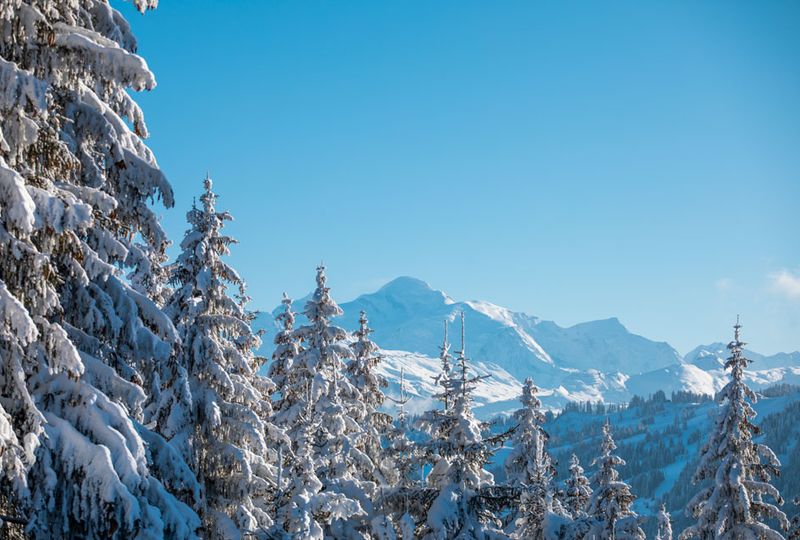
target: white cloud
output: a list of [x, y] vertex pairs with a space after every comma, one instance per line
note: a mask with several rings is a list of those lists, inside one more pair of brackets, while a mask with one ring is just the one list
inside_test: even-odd
[[800, 273], [796, 273], [786, 269], [784, 269], [769, 275], [770, 284], [770, 288], [773, 292], [792, 300], [800, 300]]

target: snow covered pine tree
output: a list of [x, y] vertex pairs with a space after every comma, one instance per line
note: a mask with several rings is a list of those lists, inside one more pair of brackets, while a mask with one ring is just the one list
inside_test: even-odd
[[379, 411], [385, 400], [383, 389], [388, 387], [387, 379], [375, 371], [381, 360], [377, 345], [369, 339], [369, 334], [374, 331], [369, 328], [366, 313], [361, 310], [359, 320], [359, 328], [354, 334], [356, 340], [352, 345], [353, 357], [346, 366], [347, 375], [353, 387], [358, 390], [359, 405], [353, 407], [351, 413], [358, 424], [362, 426], [363, 432], [356, 440], [356, 447], [370, 460], [361, 462], [356, 465], [362, 467], [360, 475], [378, 486], [385, 486], [387, 482], [386, 477], [393, 473], [393, 466], [383, 449], [383, 443], [392, 422], [391, 416]]
[[[176, 289], [165, 307], [181, 337], [180, 368], [187, 374], [192, 403], [190, 412], [178, 417], [182, 423], [168, 428], [174, 437], [186, 442], [191, 465], [203, 487], [201, 511], [205, 537], [226, 539], [265, 538], [273, 522], [271, 517], [276, 481], [277, 448], [285, 436], [269, 421], [272, 411], [269, 397], [274, 388], [270, 380], [255, 373], [262, 361], [251, 352], [260, 345], [260, 338], [251, 331], [252, 314], [246, 310], [245, 284], [236, 271], [222, 260], [235, 240], [221, 233], [225, 222], [232, 219], [229, 213], [215, 210], [217, 195], [213, 192], [211, 179], [206, 177], [200, 207], [193, 207], [186, 216], [190, 226], [181, 244], [182, 251], [174, 265], [172, 279]], [[233, 299], [228, 292], [231, 287], [238, 288], [239, 294]]]
[[591, 498], [592, 492], [589, 481], [584, 474], [584, 470], [581, 466], [577, 455], [572, 454], [569, 467], [570, 477], [565, 481], [566, 487], [566, 509], [574, 519], [586, 518], [586, 511], [588, 503]]
[[273, 529], [274, 537], [321, 539], [326, 538], [366, 538], [369, 530], [369, 517], [377, 487], [373, 481], [364, 477], [364, 470], [375, 470], [375, 465], [367, 454], [358, 449], [365, 431], [354, 418], [366, 418], [366, 408], [359, 390], [350, 381], [345, 372], [345, 360], [353, 357], [353, 352], [346, 342], [347, 333], [329, 321], [343, 312], [331, 297], [324, 266], [317, 267], [317, 287], [302, 311], [309, 323], [295, 330], [294, 335], [303, 345], [285, 375], [284, 384], [279, 390], [283, 398], [274, 418], [278, 425], [284, 427], [290, 439], [294, 456], [290, 469], [298, 476], [280, 503], [279, 521]]
[[[135, 54], [136, 42], [125, 19], [104, 0], [14, 0], [0, 3], [0, 226], [0, 333], [0, 450], [3, 472], [0, 495], [15, 515], [24, 517], [30, 537], [135, 538], [191, 538], [200, 522], [190, 507], [178, 501], [170, 491], [183, 493], [190, 504], [197, 487], [191, 473], [171, 446], [144, 425], [145, 387], [153, 380], [156, 364], [168, 358], [177, 338], [174, 328], [157, 307], [160, 267], [168, 241], [147, 201], [157, 198], [172, 206], [172, 191], [142, 139], [148, 135], [141, 111], [126, 90], [152, 89], [156, 83], [144, 60]], [[141, 12], [155, 4], [150, 0], [135, 1]], [[124, 271], [131, 271], [131, 287], [120, 277]]]
[[777, 489], [769, 483], [771, 476], [780, 474], [780, 464], [774, 453], [766, 446], [752, 441], [760, 430], [752, 422], [756, 414], [751, 405], [756, 399], [756, 395], [744, 382], [743, 371], [751, 361], [742, 354], [745, 343], [740, 340], [741, 327], [737, 317], [734, 338], [727, 347], [731, 354], [724, 366], [731, 371], [731, 381], [716, 395], [721, 407], [715, 429], [701, 451], [700, 462], [694, 476], [695, 483], [710, 478], [712, 485], [698, 493], [688, 504], [686, 512], [698, 520], [679, 535], [682, 540], [695, 537], [703, 540], [715, 538], [748, 538], [770, 540], [784, 539], [782, 535], [764, 522], [768, 519], [774, 520], [782, 529], [787, 530], [789, 526], [786, 516], [778, 507], [764, 500], [764, 496], [769, 496], [779, 504], [784, 503]]
[[414, 540], [416, 526], [410, 512], [411, 505], [410, 494], [414, 493], [419, 486], [419, 463], [417, 446], [409, 437], [410, 427], [405, 407], [409, 400], [405, 383], [404, 370], [401, 366], [398, 399], [389, 398], [396, 403], [397, 413], [392, 426], [386, 435], [387, 441], [385, 453], [393, 468], [393, 473], [387, 476], [388, 486], [382, 486], [380, 502], [388, 501], [386, 495], [397, 490], [400, 496], [394, 498], [393, 504], [381, 509], [380, 524], [386, 532], [382, 535], [376, 534], [380, 538], [390, 540]]
[[603, 439], [601, 445], [602, 454], [592, 462], [599, 467], [592, 480], [595, 489], [589, 502], [588, 513], [594, 521], [587, 537], [599, 540], [644, 540], [645, 536], [638, 523], [638, 516], [630, 507], [635, 498], [632, 494], [629, 485], [619, 479], [619, 474], [615, 467], [624, 465], [625, 461], [612, 452], [617, 448], [612, 436], [610, 424], [607, 420], [603, 427]]
[[425, 540], [451, 539], [482, 539], [507, 538], [495, 513], [511, 504], [511, 490], [494, 484], [493, 477], [485, 468], [495, 449], [511, 436], [511, 431], [488, 439], [481, 436], [486, 426], [475, 418], [471, 408], [472, 396], [476, 383], [486, 376], [470, 376], [465, 349], [464, 313], [461, 314], [462, 342], [456, 367], [443, 383], [444, 391], [437, 397], [450, 408], [426, 412], [419, 421], [420, 427], [431, 436], [431, 440], [421, 445], [433, 466], [427, 478], [428, 487], [420, 490], [416, 496], [421, 502], [430, 501], [424, 519], [416, 518]]
[[657, 533], [655, 539], [656, 540], [672, 540], [673, 536], [672, 526], [670, 516], [666, 509], [666, 505], [662, 503], [657, 515], [658, 525]]
[[552, 508], [552, 483], [554, 472], [551, 458], [545, 447], [548, 437], [543, 428], [545, 417], [541, 409], [541, 403], [537, 396], [538, 389], [531, 378], [526, 378], [520, 400], [524, 406], [513, 414], [517, 424], [511, 439], [512, 449], [505, 463], [506, 476], [509, 484], [520, 490], [520, 499], [514, 531], [515, 537], [521, 539], [540, 540], [544, 538], [545, 521]]

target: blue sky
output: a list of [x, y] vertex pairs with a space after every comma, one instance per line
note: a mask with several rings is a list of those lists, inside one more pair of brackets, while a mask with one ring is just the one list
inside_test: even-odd
[[178, 244], [184, 230], [184, 216], [208, 169], [221, 196], [220, 205], [237, 217], [229, 231], [239, 239], [231, 260], [249, 282], [254, 308], [272, 308], [283, 292], [302, 297], [313, 285], [314, 265], [324, 259], [336, 299], [347, 300], [401, 274], [418, 277], [458, 299], [483, 299], [564, 324], [616, 316], [634, 332], [671, 343], [683, 353], [697, 344], [729, 339], [735, 314], [742, 313], [747, 341], [762, 352], [800, 349], [800, 14], [799, 2], [573, 2], [440, 0], [366, 1], [163, 0], [157, 11], [141, 16], [119, 1], [139, 38], [139, 50], [156, 74], [159, 88], [137, 97], [149, 121], [150, 144], [176, 190], [176, 208], [164, 212], [164, 224]]

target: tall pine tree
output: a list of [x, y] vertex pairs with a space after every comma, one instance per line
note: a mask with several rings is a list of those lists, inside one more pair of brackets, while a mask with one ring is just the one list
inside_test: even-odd
[[497, 448], [509, 437], [509, 433], [485, 439], [482, 434], [488, 426], [476, 419], [472, 410], [472, 394], [478, 381], [486, 377], [470, 375], [465, 348], [464, 313], [461, 317], [462, 342], [457, 361], [457, 365], [443, 383], [442, 402], [448, 404], [450, 408], [427, 412], [420, 420], [420, 426], [431, 436], [431, 440], [423, 445], [434, 466], [427, 477], [428, 493], [421, 498], [431, 500], [424, 520], [419, 523], [422, 529], [423, 538], [432, 540], [442, 538], [471, 539], [502, 538], [506, 536], [500, 528], [501, 523], [495, 513], [500, 505], [509, 501], [506, 493], [497, 493], [493, 475], [484, 468]]
[[[156, 198], [172, 206], [172, 190], [142, 140], [148, 134], [141, 111], [127, 91], [153, 88], [156, 80], [136, 51], [136, 42], [124, 17], [102, 0], [16, 0], [0, 6], [0, 208], [0, 306], [3, 340], [0, 368], [1, 447], [6, 467], [0, 490], [15, 512], [27, 517], [31, 537], [74, 535], [90, 537], [192, 537], [198, 518], [169, 491], [196, 492], [195, 480], [172, 447], [143, 425], [146, 392], [158, 364], [167, 358], [178, 339], [173, 327], [157, 306], [156, 292], [143, 284], [157, 281], [167, 239], [148, 203]], [[137, 0], [140, 11], [154, 6], [154, 2]], [[130, 284], [122, 277], [127, 271], [132, 276]]]
[[777, 506], [767, 501], [767, 496], [780, 504], [784, 503], [777, 489], [770, 484], [771, 477], [780, 473], [780, 463], [774, 453], [765, 445], [754, 442], [753, 438], [760, 432], [753, 422], [756, 414], [751, 404], [756, 401], [756, 394], [744, 383], [744, 370], [752, 362], [743, 355], [744, 342], [740, 339], [741, 326], [737, 317], [734, 338], [727, 346], [730, 354], [725, 366], [731, 373], [731, 380], [717, 395], [720, 407], [715, 429], [701, 451], [700, 462], [694, 476], [694, 482], [710, 479], [712, 484], [698, 493], [689, 503], [686, 511], [698, 521], [681, 532], [680, 539], [738, 538], [781, 539], [782, 535], [767, 524], [766, 520], [773, 520], [786, 531], [789, 525], [786, 516]]
[[[233, 218], [226, 212], [218, 212], [215, 207], [217, 196], [213, 191], [211, 179], [206, 177], [200, 207], [194, 207], [186, 214], [190, 227], [181, 244], [182, 251], [174, 266], [172, 280], [176, 288], [166, 307], [181, 337], [180, 365], [187, 374], [192, 403], [190, 414], [181, 418], [186, 424], [173, 430], [187, 441], [192, 466], [203, 487], [201, 514], [206, 535], [212, 538], [238, 539], [245, 535], [264, 536], [273, 523], [270, 515], [276, 480], [276, 456], [274, 442], [283, 436], [268, 420], [272, 413], [269, 397], [273, 389], [271, 381], [255, 372], [262, 361], [253, 355], [261, 340], [251, 329], [252, 314], [246, 310], [245, 284], [236, 271], [223, 260], [235, 240], [221, 232], [225, 222]], [[230, 288], [238, 289], [238, 297], [231, 297]]]

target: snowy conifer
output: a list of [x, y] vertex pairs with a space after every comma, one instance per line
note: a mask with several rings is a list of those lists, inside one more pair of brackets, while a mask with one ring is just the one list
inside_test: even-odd
[[[142, 138], [147, 135], [142, 113], [127, 91], [153, 88], [156, 81], [143, 60], [134, 53], [137, 44], [124, 17], [104, 1], [16, 0], [0, 6], [0, 234], [0, 309], [5, 339], [0, 361], [3, 428], [0, 438], [6, 468], [2, 491], [14, 494], [15, 508], [28, 516], [30, 536], [42, 538], [69, 534], [87, 537], [191, 537], [198, 518], [169, 491], [195, 492], [196, 484], [175, 450], [141, 424], [146, 395], [142, 387], [151, 383], [158, 363], [168, 357], [178, 335], [153, 300], [121, 279], [126, 270], [136, 273], [133, 284], [144, 283], [162, 260], [167, 240], [148, 202], [159, 197], [170, 207], [173, 193]], [[139, 0], [136, 5], [143, 11], [152, 3]]]
[[544, 538], [544, 523], [548, 512], [552, 511], [552, 492], [553, 470], [552, 461], [545, 447], [548, 437], [543, 428], [545, 417], [541, 409], [541, 403], [537, 396], [538, 389], [531, 378], [526, 378], [520, 400], [524, 406], [513, 414], [517, 424], [511, 439], [513, 447], [505, 463], [506, 476], [510, 485], [519, 489], [521, 493], [515, 528], [515, 533], [518, 538], [525, 538], [533, 540]]
[[669, 514], [666, 509], [666, 505], [662, 503], [657, 515], [658, 525], [657, 533], [655, 539], [656, 540], [672, 540], [673, 535], [670, 515]]
[[572, 454], [569, 467], [570, 475], [566, 482], [566, 509], [574, 519], [586, 517], [586, 511], [592, 492], [589, 481], [584, 474], [584, 470], [581, 466], [578, 457], [574, 454]]
[[385, 474], [387, 485], [381, 487], [379, 501], [380, 515], [373, 519], [373, 534], [380, 538], [393, 538], [403, 540], [415, 538], [416, 525], [410, 509], [418, 503], [412, 500], [419, 485], [419, 466], [417, 446], [408, 436], [410, 428], [404, 406], [409, 402], [405, 382], [404, 369], [401, 367], [399, 387], [399, 398], [390, 398], [396, 405], [397, 412], [393, 423], [386, 434], [385, 462], [389, 468]]
[[620, 480], [616, 467], [625, 465], [625, 461], [612, 452], [617, 448], [612, 436], [610, 424], [607, 420], [603, 427], [603, 438], [601, 446], [602, 454], [593, 461], [592, 465], [599, 467], [592, 479], [594, 491], [589, 502], [588, 513], [596, 521], [589, 536], [602, 540], [644, 540], [645, 536], [638, 524], [638, 515], [630, 508], [635, 498], [632, 494], [629, 485]]
[[[272, 382], [256, 373], [260, 361], [251, 352], [261, 343], [250, 327], [252, 316], [245, 308], [246, 299], [244, 283], [235, 270], [222, 260], [235, 240], [221, 233], [225, 222], [232, 219], [229, 213], [215, 210], [216, 199], [210, 178], [206, 178], [200, 208], [194, 207], [186, 214], [190, 227], [181, 244], [182, 251], [174, 266], [172, 280], [176, 288], [166, 307], [182, 339], [180, 364], [187, 374], [192, 402], [191, 412], [184, 425], [170, 429], [188, 441], [192, 466], [204, 489], [201, 513], [206, 534], [214, 538], [239, 538], [243, 535], [263, 536], [272, 523], [269, 513], [273, 507], [271, 500], [276, 481], [274, 441], [282, 436], [267, 420], [272, 413], [269, 396], [272, 391]], [[239, 288], [239, 297], [233, 299], [228, 292], [231, 287]], [[273, 444], [268, 446], [268, 436]]]
[[427, 510], [423, 530], [423, 538], [430, 540], [444, 538], [471, 539], [504, 538], [499, 521], [494, 513], [496, 500], [498, 505], [508, 501], [507, 493], [498, 494], [499, 488], [494, 486], [493, 475], [484, 468], [494, 452], [494, 448], [508, 438], [508, 433], [485, 440], [482, 434], [487, 427], [476, 419], [472, 411], [472, 396], [476, 383], [484, 377], [470, 376], [465, 349], [464, 316], [462, 312], [462, 344], [457, 361], [458, 366], [443, 384], [442, 398], [450, 405], [449, 409], [428, 412], [420, 420], [420, 426], [433, 438], [424, 445], [429, 455], [433, 457], [433, 467], [427, 480], [431, 502]]
[[[295, 470], [313, 466], [314, 477], [321, 483], [312, 493], [307, 493], [302, 497], [314, 497], [315, 502], [324, 501], [327, 512], [314, 514], [314, 518], [323, 529], [326, 536], [356, 538], [363, 536], [370, 527], [368, 518], [372, 508], [372, 500], [376, 495], [377, 484], [364, 476], [364, 471], [376, 469], [369, 456], [359, 449], [359, 442], [366, 431], [354, 418], [367, 418], [367, 407], [361, 400], [361, 392], [350, 382], [345, 370], [345, 361], [354, 355], [347, 343], [347, 332], [331, 323], [331, 319], [343, 313], [331, 296], [324, 266], [318, 266], [316, 275], [317, 287], [302, 311], [309, 323], [295, 330], [294, 335], [303, 344], [287, 373], [281, 392], [285, 397], [275, 415], [275, 421], [286, 430], [292, 442], [292, 449], [295, 454], [293, 466]], [[286, 521], [279, 526], [286, 531], [295, 525]]]
[[270, 532], [270, 538], [283, 539], [288, 540], [298, 538], [313, 540], [321, 540], [332, 537], [326, 532], [334, 521], [342, 521], [363, 513], [358, 502], [334, 491], [324, 491], [324, 484], [316, 474], [315, 445], [315, 433], [319, 428], [319, 421], [315, 420], [310, 399], [306, 400], [296, 419], [296, 435], [292, 442], [295, 446], [290, 462], [292, 467], [287, 471], [289, 488], [282, 492], [276, 522]]
[[417, 446], [407, 437], [411, 428], [409, 424], [405, 406], [409, 401], [405, 383], [404, 369], [401, 368], [399, 388], [400, 394], [398, 399], [391, 399], [396, 403], [397, 411], [392, 427], [387, 434], [388, 445], [386, 451], [389, 457], [394, 473], [388, 477], [390, 485], [405, 488], [415, 486], [418, 482]]
[[392, 464], [383, 453], [383, 441], [391, 425], [392, 417], [379, 411], [385, 400], [383, 389], [388, 388], [388, 381], [375, 370], [381, 361], [378, 346], [368, 338], [373, 331], [369, 328], [366, 313], [361, 311], [359, 319], [359, 328], [354, 334], [356, 341], [352, 344], [353, 357], [346, 367], [347, 375], [351, 383], [358, 391], [359, 406], [353, 408], [353, 419], [362, 426], [363, 432], [356, 441], [358, 449], [369, 457], [369, 461], [361, 462], [367, 469], [362, 469], [361, 475], [379, 486], [387, 484], [386, 475], [392, 475]]
[[734, 340], [727, 345], [731, 354], [724, 366], [731, 371], [731, 381], [716, 395], [721, 407], [715, 429], [701, 451], [700, 462], [694, 476], [695, 482], [711, 479], [712, 485], [698, 493], [688, 504], [686, 512], [698, 520], [680, 534], [681, 539], [696, 537], [701, 539], [726, 538], [783, 539], [782, 535], [764, 521], [773, 519], [785, 531], [788, 527], [787, 517], [777, 506], [767, 501], [766, 496], [780, 504], [784, 503], [777, 489], [769, 483], [770, 477], [780, 473], [780, 463], [774, 453], [766, 446], [752, 441], [760, 430], [752, 423], [756, 415], [751, 404], [756, 401], [756, 394], [745, 384], [743, 373], [751, 361], [743, 355], [744, 342], [740, 340], [741, 325], [736, 319]]
[[448, 382], [451, 375], [452, 365], [452, 356], [450, 353], [450, 345], [448, 339], [448, 320], [444, 319], [444, 335], [439, 357], [441, 365], [441, 371], [434, 379], [434, 383], [442, 389], [436, 396], [442, 401], [444, 410], [448, 410], [450, 405], [450, 393], [448, 392], [449, 384]]
[[268, 370], [268, 375], [275, 385], [280, 396], [277, 401], [275, 408], [279, 410], [282, 406], [283, 389], [287, 381], [287, 374], [291, 370], [294, 359], [299, 353], [300, 349], [298, 341], [294, 334], [294, 325], [296, 316], [292, 309], [292, 300], [284, 293], [282, 301], [283, 309], [276, 317], [276, 322], [281, 325], [281, 330], [277, 332], [274, 339], [275, 349], [272, 356], [272, 361]]

